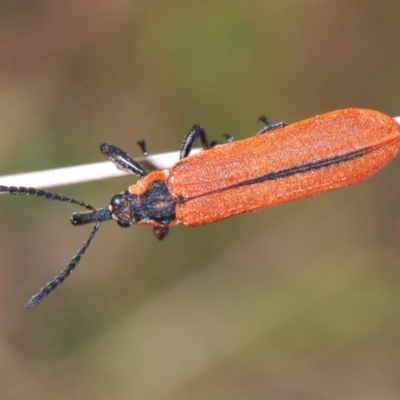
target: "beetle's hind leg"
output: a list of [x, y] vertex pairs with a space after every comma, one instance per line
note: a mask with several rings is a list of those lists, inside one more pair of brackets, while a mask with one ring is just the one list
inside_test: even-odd
[[261, 130], [256, 133], [256, 135], [260, 135], [273, 130], [285, 127], [286, 125], [286, 123], [282, 122], [277, 122], [279, 123], [272, 124], [265, 115], [258, 117], [258, 120], [264, 123], [266, 125]]
[[[225, 133], [221, 136], [225, 137], [227, 143], [233, 142], [234, 138], [231, 134], [227, 133]], [[213, 141], [210, 143], [210, 147], [215, 147], [213, 146], [219, 145], [222, 143], [218, 141]]]

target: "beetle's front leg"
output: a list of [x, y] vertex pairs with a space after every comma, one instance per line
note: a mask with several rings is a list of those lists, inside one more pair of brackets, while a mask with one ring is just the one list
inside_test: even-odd
[[121, 169], [127, 172], [130, 172], [141, 177], [146, 176], [148, 173], [139, 163], [134, 160], [126, 153], [122, 150], [112, 145], [107, 143], [103, 143], [100, 147], [101, 152], [112, 162], [117, 166], [117, 168]]

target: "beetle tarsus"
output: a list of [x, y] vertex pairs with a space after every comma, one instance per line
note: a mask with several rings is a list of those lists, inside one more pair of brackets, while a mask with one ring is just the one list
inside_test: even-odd
[[273, 124], [270, 122], [268, 118], [264, 115], [260, 116], [257, 120], [263, 122], [265, 125], [266, 126], [256, 133], [256, 135], [260, 135], [273, 130], [282, 128], [286, 126], [287, 126], [284, 122], [280, 122]]
[[138, 140], [137, 143], [141, 150], [144, 157], [147, 157], [149, 153], [148, 154], [147, 146], [145, 140]]

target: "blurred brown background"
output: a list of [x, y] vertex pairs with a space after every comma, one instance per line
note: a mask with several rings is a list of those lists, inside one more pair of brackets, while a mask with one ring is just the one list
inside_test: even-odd
[[[30, 296], [58, 273], [86, 239], [90, 227], [73, 228], [68, 217], [78, 207], [32, 198], [0, 196], [0, 399], [14, 399], [175, 399], [400, 399], [400, 159], [396, 160], [373, 178], [357, 186], [195, 229], [175, 227], [164, 242], [156, 242], [150, 227], [119, 228], [114, 222], [105, 223], [73, 276], [39, 306], [28, 311], [23, 307]], [[108, 140], [136, 156], [141, 155], [135, 140], [145, 138], [151, 153], [176, 150], [192, 124], [201, 123], [213, 139], [228, 131], [238, 140], [251, 136], [261, 127], [256, 118], [265, 112], [272, 121], [292, 122], [340, 108], [359, 107], [375, 109], [396, 117], [400, 115], [399, 1], [391, 1], [167, 1], [17, 1], [0, 3], [0, 175], [102, 161], [97, 145]], [[99, 206], [106, 206], [112, 196], [133, 182], [134, 178], [126, 178], [53, 189]]]

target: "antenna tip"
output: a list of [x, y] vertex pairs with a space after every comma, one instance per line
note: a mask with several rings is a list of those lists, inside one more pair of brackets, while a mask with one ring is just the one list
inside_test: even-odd
[[40, 292], [33, 296], [32, 297], [26, 305], [26, 306], [24, 307], [28, 309], [33, 307], [40, 303], [46, 296], [41, 292]]

